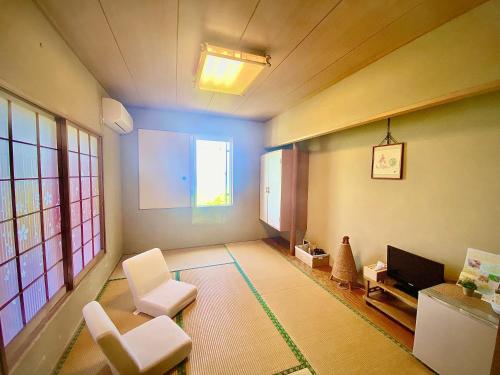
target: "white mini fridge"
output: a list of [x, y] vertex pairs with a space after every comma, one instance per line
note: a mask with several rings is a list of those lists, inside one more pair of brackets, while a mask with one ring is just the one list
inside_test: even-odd
[[489, 304], [475, 297], [467, 297], [462, 295], [461, 287], [451, 284], [443, 284], [419, 292], [417, 318], [413, 353], [416, 357], [432, 369], [441, 375], [489, 375], [493, 357], [498, 326], [498, 317]]

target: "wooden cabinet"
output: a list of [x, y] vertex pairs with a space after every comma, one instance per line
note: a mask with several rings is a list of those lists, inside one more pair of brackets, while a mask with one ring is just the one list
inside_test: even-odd
[[[280, 231], [290, 231], [292, 224], [294, 212], [295, 212], [296, 228], [299, 230], [305, 230], [307, 219], [307, 165], [308, 161], [307, 154], [300, 152], [297, 163], [293, 162], [293, 150], [278, 150], [267, 153], [261, 156], [260, 197], [260, 219], [272, 227]], [[294, 180], [294, 168], [297, 175]]]

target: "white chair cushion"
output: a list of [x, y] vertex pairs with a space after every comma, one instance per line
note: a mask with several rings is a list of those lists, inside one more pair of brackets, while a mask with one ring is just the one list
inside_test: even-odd
[[169, 318], [165, 316], [160, 316], [123, 335], [122, 338], [130, 349], [134, 354], [140, 365], [140, 370], [142, 374], [163, 374], [176, 365], [189, 355], [192, 347], [192, 342], [188, 335], [174, 322]]
[[137, 301], [136, 306], [138, 310], [152, 316], [157, 316], [166, 315], [173, 318], [177, 313], [183, 309], [193, 301], [194, 301], [197, 295], [197, 288], [193, 285], [187, 283], [174, 280], [168, 280], [155, 288], [146, 294], [138, 298]]
[[174, 322], [169, 318], [165, 316], [158, 317], [135, 328], [121, 336], [118, 331], [98, 302], [92, 301], [84, 307], [83, 312], [90, 333], [105, 355], [112, 370], [113, 374], [124, 375], [162, 375], [179, 363], [190, 354], [192, 342], [189, 336]]
[[134, 299], [145, 294], [167, 280], [171, 279], [171, 275], [160, 249], [156, 248], [134, 256], [126, 260], [122, 264], [122, 266]]
[[92, 301], [83, 308], [83, 315], [89, 331], [94, 340], [99, 346], [106, 357], [112, 370], [113, 374], [134, 375], [139, 373], [139, 362], [122, 337], [116, 327], [98, 302]]

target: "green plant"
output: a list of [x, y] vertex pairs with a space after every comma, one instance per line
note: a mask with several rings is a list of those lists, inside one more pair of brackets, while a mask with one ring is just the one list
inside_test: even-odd
[[230, 196], [224, 193], [222, 193], [210, 200], [206, 200], [202, 201], [198, 200], [197, 205], [202, 206], [223, 206], [230, 205]]
[[476, 290], [477, 288], [477, 286], [473, 280], [469, 278], [465, 278], [457, 282], [463, 287], [467, 289]]

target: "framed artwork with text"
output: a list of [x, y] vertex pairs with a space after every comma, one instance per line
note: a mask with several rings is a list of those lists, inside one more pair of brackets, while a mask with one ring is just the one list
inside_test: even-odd
[[372, 170], [371, 175], [372, 179], [402, 179], [403, 173], [403, 161], [404, 143], [393, 143], [393, 144], [373, 146], [372, 159]]

